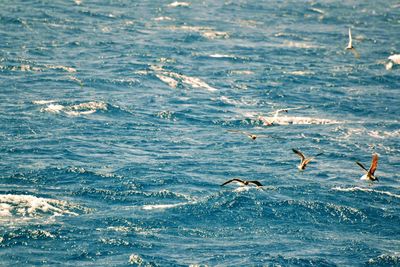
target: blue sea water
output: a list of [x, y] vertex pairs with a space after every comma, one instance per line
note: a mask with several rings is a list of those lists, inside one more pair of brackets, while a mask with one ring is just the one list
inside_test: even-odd
[[[385, 69], [388, 56], [400, 52], [400, 6], [398, 1], [299, 1], [211, 0], [185, 2], [163, 1], [12, 1], [4, 0], [0, 5], [0, 266], [7, 266], [309, 266], [400, 266], [400, 93], [400, 66]], [[354, 162], [358, 160], [368, 167], [374, 152], [380, 156], [376, 174], [381, 181], [372, 184], [359, 179], [364, 173]], [[299, 158], [291, 149], [296, 147], [308, 156], [324, 153], [308, 165], [304, 173], [297, 170]], [[242, 187], [232, 184], [221, 187], [222, 183], [233, 178], [260, 181], [265, 187]], [[353, 44], [360, 58], [345, 50], [348, 40], [348, 28], [352, 28]], [[237, 130], [261, 135], [253, 141], [241, 133], [227, 130]], [[289, 108], [274, 119], [274, 111]]]

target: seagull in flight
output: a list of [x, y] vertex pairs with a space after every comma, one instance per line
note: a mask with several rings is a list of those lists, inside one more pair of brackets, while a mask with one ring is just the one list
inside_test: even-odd
[[243, 180], [236, 178], [229, 180], [222, 184], [220, 185], [223, 186], [229, 183], [234, 182], [240, 183], [241, 185], [246, 186], [250, 184], [253, 184], [257, 186], [257, 187], [264, 186], [258, 181], [249, 181]]
[[315, 157], [306, 158], [303, 153], [298, 150], [294, 149], [291, 150], [298, 155], [301, 159], [300, 164], [297, 166], [300, 171], [303, 171], [306, 167], [308, 163], [316, 157], [321, 155], [324, 153], [320, 153], [314, 156]]
[[361, 168], [367, 172], [366, 174], [361, 177], [361, 180], [375, 181], [379, 181], [379, 180], [374, 174], [377, 168], [378, 160], [378, 156], [377, 154], [373, 154], [370, 168], [367, 170], [364, 166], [363, 164], [358, 161], [356, 161], [356, 164], [360, 166]]
[[253, 140], [255, 140], [259, 137], [272, 137], [268, 135], [257, 135], [249, 133], [249, 132], [237, 130], [227, 130], [228, 132], [239, 133], [246, 135], [247, 137]]
[[349, 27], [348, 37], [349, 35], [349, 40], [348, 44], [346, 48], [346, 50], [350, 50], [353, 54], [355, 57], [356, 58], [360, 58], [360, 54], [357, 52], [353, 46], [352, 41], [352, 37], [351, 30]]

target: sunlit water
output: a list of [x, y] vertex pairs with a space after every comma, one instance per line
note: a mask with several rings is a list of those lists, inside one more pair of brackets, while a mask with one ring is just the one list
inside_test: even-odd
[[[400, 6], [397, 1], [201, 1], [185, 2], [163, 1], [75, 1], [3, 1], [0, 10], [0, 156], [0, 265], [120, 266], [130, 264], [144, 266], [357, 266], [361, 265], [390, 266], [400, 265], [400, 165], [399, 161], [400, 143], [400, 65], [386, 70], [389, 55], [400, 53]], [[359, 180], [364, 173], [354, 162], [358, 160], [368, 167], [374, 152], [380, 155], [377, 173], [381, 182], [372, 184]], [[309, 156], [324, 152], [301, 173], [297, 169], [299, 159], [291, 148], [297, 148]], [[222, 183], [235, 177], [260, 181], [265, 187], [239, 187], [233, 183], [221, 188]], [[358, 60], [350, 51], [345, 51], [349, 26], [353, 34], [353, 44], [361, 56]], [[231, 129], [269, 136], [251, 140], [243, 134], [226, 131]], [[274, 111], [283, 108], [295, 108], [274, 117]]]

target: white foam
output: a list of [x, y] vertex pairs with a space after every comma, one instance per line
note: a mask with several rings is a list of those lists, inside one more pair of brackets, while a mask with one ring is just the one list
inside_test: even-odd
[[143, 260], [140, 256], [135, 254], [131, 254], [129, 258], [129, 262], [130, 264], [134, 264], [138, 266], [141, 266], [143, 262]]
[[174, 20], [170, 17], [166, 16], [162, 16], [160, 17], [154, 18], [155, 21], [169, 21]]
[[107, 110], [107, 104], [103, 102], [98, 102], [90, 101], [92, 102], [87, 102], [75, 105], [70, 106], [70, 109], [75, 110], [79, 110], [77, 111], [84, 110]]
[[165, 76], [160, 74], [156, 74], [156, 77], [160, 79], [163, 82], [167, 84], [172, 88], [176, 88], [178, 84], [178, 81], [170, 77]]
[[65, 106], [58, 104], [50, 104], [46, 107], [41, 109], [42, 112], [59, 113], [62, 111], [66, 114], [71, 116], [88, 115], [94, 113], [99, 110], [107, 110], [107, 104], [103, 102], [98, 102], [90, 101], [92, 102], [87, 102], [79, 104], [77, 104], [69, 106]]
[[400, 198], [400, 195], [394, 194], [390, 192], [386, 191], [376, 190], [368, 188], [357, 187], [343, 188], [339, 186], [337, 187], [333, 187], [332, 190], [346, 192], [352, 192], [359, 191], [372, 193], [376, 193], [393, 197], [398, 198]]
[[64, 106], [59, 104], [50, 104], [46, 107], [41, 109], [42, 112], [56, 113], [60, 113], [64, 108]]
[[205, 82], [200, 79], [200, 78], [188, 76], [185, 75], [172, 72], [163, 70], [162, 67], [156, 66], [152, 66], [150, 67], [155, 73], [156, 77], [157, 77], [162, 81], [168, 84], [171, 88], [176, 88], [178, 81], [180, 81], [184, 84], [191, 86], [193, 88], [198, 88], [207, 90], [212, 92], [217, 91], [217, 89], [212, 87]]
[[291, 71], [293, 72], [288, 72], [288, 74], [299, 76], [301, 76], [314, 75], [315, 73], [311, 71]]
[[168, 29], [176, 31], [178, 30], [194, 32], [200, 33], [203, 37], [210, 39], [221, 38], [228, 38], [229, 36], [230, 35], [226, 32], [221, 31], [217, 31], [212, 28], [208, 27], [196, 26], [189, 26], [185, 25], [183, 26], [173, 26], [166, 28]]
[[169, 7], [189, 7], [190, 5], [190, 3], [188, 2], [180, 2], [176, 1], [174, 2], [173, 2], [167, 5]]
[[259, 119], [263, 121], [266, 125], [270, 125], [271, 124], [267, 122], [272, 122], [277, 125], [282, 125], [297, 124], [301, 125], [305, 124], [337, 124], [341, 123], [340, 121], [320, 118], [306, 117], [305, 117], [283, 116], [275, 118], [276, 117], [269, 117], [259, 116]]
[[206, 83], [200, 79], [196, 77], [192, 77], [183, 75], [179, 75], [181, 78], [183, 83], [187, 84], [194, 88], [202, 88], [207, 90], [213, 92], [217, 91], [217, 89], [210, 86]]
[[70, 215], [78, 216], [78, 214], [72, 211], [68, 210], [69, 206], [70, 206], [67, 202], [53, 199], [43, 198], [38, 197], [30, 195], [16, 195], [9, 194], [5, 195], [0, 195], [0, 219], [16, 216], [29, 217], [43, 216], [43, 214], [49, 214], [53, 216]]
[[236, 56], [227, 54], [212, 54], [210, 55], [209, 56], [209, 57], [216, 58], [236, 58]]
[[43, 105], [53, 103], [57, 101], [55, 100], [35, 100], [31, 102], [34, 104], [39, 105]]
[[161, 209], [167, 209], [176, 207], [188, 204], [188, 202], [184, 203], [168, 204], [163, 204], [149, 205], [145, 205], [141, 208], [144, 210], [148, 210]]
[[63, 70], [67, 72], [72, 73], [76, 72], [76, 69], [75, 68], [59, 65], [44, 65], [49, 69], [54, 69]]
[[282, 46], [286, 47], [297, 48], [306, 49], [315, 48], [319, 48], [316, 45], [304, 42], [285, 41]]
[[250, 75], [254, 74], [254, 72], [249, 70], [231, 70], [230, 72], [231, 74], [242, 75]]
[[73, 111], [69, 110], [71, 111], [65, 111], [66, 114], [70, 116], [74, 116], [87, 115], [92, 114], [96, 112], [96, 110], [92, 110], [80, 111]]
[[221, 38], [229, 38], [229, 34], [226, 32], [220, 31], [211, 30], [207, 31], [204, 31], [201, 33], [203, 37], [210, 39]]

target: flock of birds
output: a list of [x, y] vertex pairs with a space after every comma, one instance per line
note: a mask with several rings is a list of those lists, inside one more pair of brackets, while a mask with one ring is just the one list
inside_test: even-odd
[[[366, 172], [361, 178], [361, 180], [365, 180], [371, 182], [379, 181], [378, 177], [375, 176], [375, 172], [377, 168], [378, 162], [378, 154], [372, 154], [372, 160], [370, 166], [368, 170], [361, 162], [357, 161], [356, 160], [356, 164], [362, 168]], [[300, 151], [296, 149], [291, 150], [300, 157], [300, 163], [297, 167], [300, 171], [304, 171], [307, 165], [315, 158], [323, 154], [324, 153], [319, 153], [312, 157], [307, 157]], [[220, 185], [223, 186], [233, 182], [237, 183], [244, 186], [253, 185], [259, 187], [263, 186], [259, 181], [253, 180], [248, 181], [237, 178], [233, 178]], [[275, 112], [273, 118], [270, 122], [263, 117], [258, 117], [263, 121], [264, 125], [273, 126], [280, 112], [285, 112], [287, 113], [289, 109], [280, 109]], [[386, 65], [386, 69], [390, 70], [393, 66], [393, 64], [400, 64], [400, 54], [395, 54], [388, 57], [389, 61]], [[246, 135], [249, 139], [255, 140], [259, 137], [273, 137], [269, 135], [256, 135], [245, 131], [235, 130], [228, 130], [228, 132], [238, 133]], [[360, 55], [353, 46], [351, 30], [350, 27], [348, 33], [349, 40], [346, 49], [352, 52], [357, 59]]]
[[[375, 176], [375, 172], [377, 168], [378, 160], [378, 154], [372, 154], [372, 161], [370, 166], [368, 170], [361, 162], [357, 161], [356, 160], [356, 164], [362, 168], [366, 172], [361, 178], [361, 180], [365, 180], [370, 182], [379, 181], [379, 179]], [[300, 171], [304, 171], [308, 164], [314, 159], [324, 153], [319, 153], [311, 157], [306, 157], [302, 152], [298, 150], [293, 148], [292, 151], [300, 157], [300, 163], [297, 167]], [[254, 185], [258, 187], [263, 186], [259, 181], [253, 180], [248, 181], [237, 178], [233, 178], [220, 185], [223, 186], [232, 182], [235, 182], [243, 186]], [[268, 135], [258, 135], [250, 133], [245, 131], [235, 130], [228, 130], [228, 132], [238, 133], [246, 135], [249, 139], [255, 140], [259, 137], [273, 137]], [[286, 110], [279, 110], [276, 114], [282, 111], [288, 112]], [[271, 125], [273, 125], [271, 121]]]

